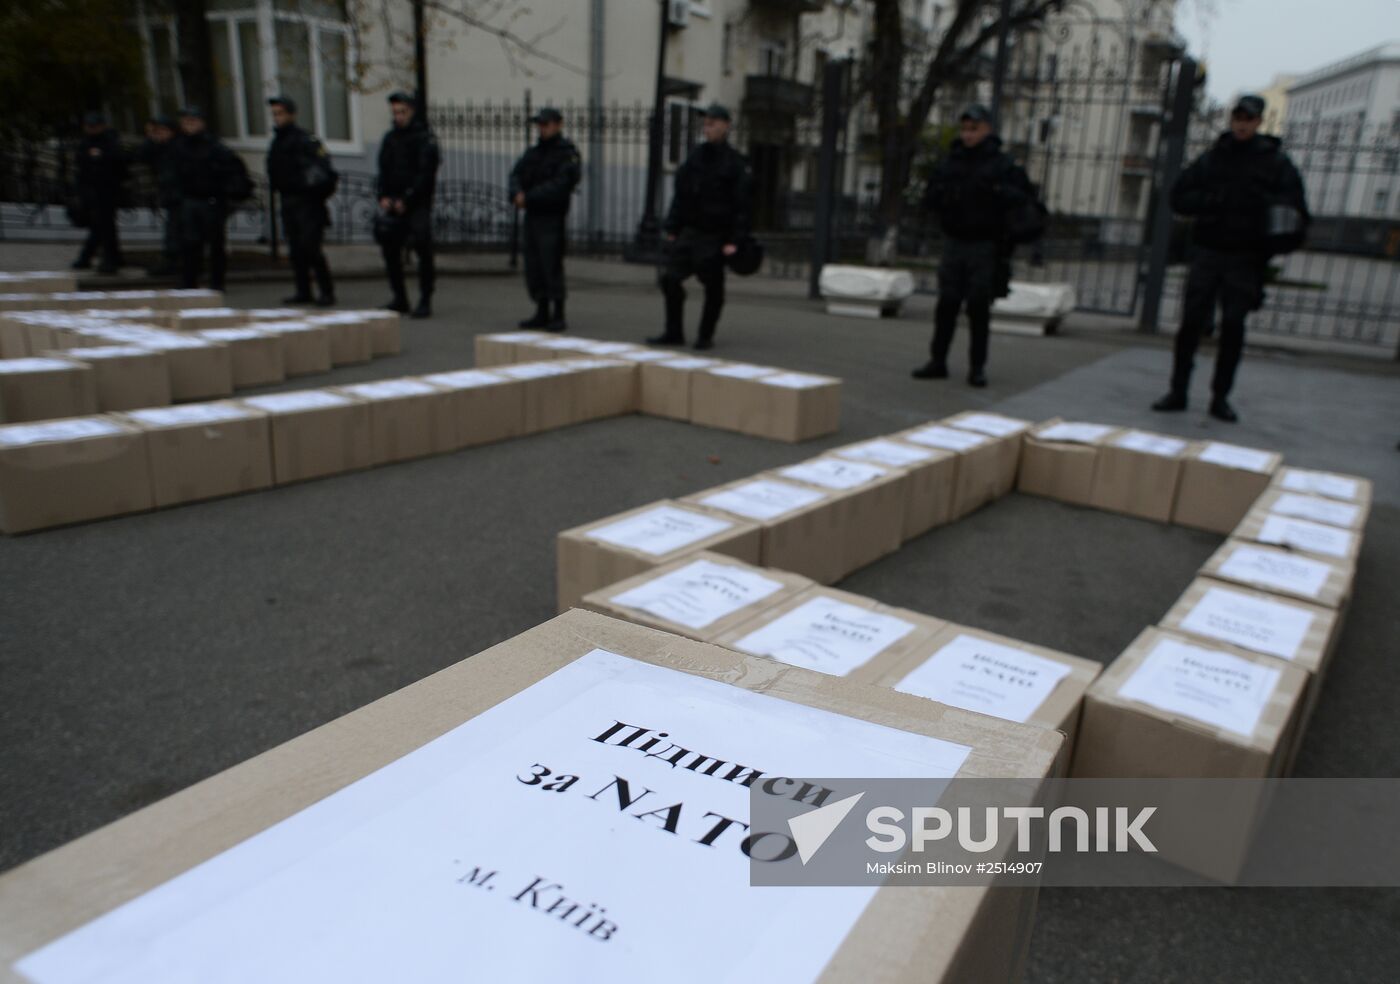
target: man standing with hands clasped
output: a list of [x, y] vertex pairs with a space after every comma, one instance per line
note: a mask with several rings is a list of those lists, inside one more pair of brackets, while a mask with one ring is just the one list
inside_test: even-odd
[[[313, 304], [327, 308], [335, 303], [333, 283], [323, 248], [324, 231], [328, 223], [326, 202], [336, 188], [338, 176], [330, 161], [325, 147], [318, 139], [297, 125], [297, 105], [289, 96], [275, 96], [268, 100], [275, 133], [268, 152], [266, 166], [271, 188], [280, 195], [283, 230], [293, 267], [295, 294], [283, 301], [287, 304]], [[318, 292], [313, 299], [310, 284], [314, 273]]]
[[562, 135], [562, 114], [554, 107], [544, 107], [531, 119], [538, 127], [539, 141], [524, 153], [511, 172], [508, 192], [513, 205], [524, 212], [524, 259], [527, 290], [536, 307], [535, 315], [520, 322], [520, 327], [562, 332], [567, 329], [564, 310], [565, 288], [563, 259], [566, 242], [566, 219], [581, 172], [580, 156], [574, 144]]
[[725, 297], [725, 261], [737, 252], [739, 243], [750, 234], [751, 171], [745, 158], [727, 142], [731, 121], [729, 110], [716, 102], [706, 109], [703, 120], [704, 142], [693, 151], [675, 174], [673, 201], [663, 226], [668, 245], [667, 263], [660, 280], [665, 300], [665, 325], [663, 334], [646, 339], [650, 345], [684, 345], [684, 281], [694, 274], [704, 287], [704, 301], [695, 349], [710, 349]]
[[414, 96], [403, 92], [395, 92], [388, 96], [394, 125], [383, 138], [378, 159], [378, 190], [380, 211], [375, 224], [375, 238], [380, 244], [392, 293], [387, 309], [408, 313], [409, 307], [402, 254], [406, 245], [411, 245], [417, 257], [420, 298], [411, 315], [414, 319], [431, 317], [431, 297], [436, 283], [432, 234], [432, 207], [436, 176], [440, 160], [438, 145]]

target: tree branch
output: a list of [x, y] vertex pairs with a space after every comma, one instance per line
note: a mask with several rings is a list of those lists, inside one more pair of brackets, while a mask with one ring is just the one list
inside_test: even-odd
[[467, 5], [446, 0], [424, 0], [425, 9], [434, 11], [456, 20], [474, 29], [496, 36], [512, 59], [518, 53], [553, 64], [580, 75], [587, 75], [589, 69], [577, 66], [539, 48], [538, 43], [558, 31], [563, 21], [543, 30], [533, 38], [527, 38], [517, 33], [508, 26], [493, 24], [487, 19], [490, 15], [483, 16], [471, 10]]

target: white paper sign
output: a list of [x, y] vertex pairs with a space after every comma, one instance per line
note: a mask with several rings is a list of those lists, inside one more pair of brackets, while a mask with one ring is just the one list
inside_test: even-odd
[[242, 315], [241, 311], [226, 307], [216, 307], [214, 308], [204, 308], [185, 310], [174, 312], [177, 318], [182, 321], [187, 320], [195, 320], [211, 318], [223, 318]]
[[1269, 513], [1264, 520], [1256, 539], [1263, 543], [1281, 545], [1304, 551], [1340, 558], [1349, 558], [1355, 534], [1338, 527]]
[[1332, 569], [1326, 563], [1292, 555], [1275, 550], [1248, 546], [1237, 546], [1219, 568], [1222, 576], [1250, 584], [1313, 598], [1318, 597]]
[[1131, 431], [1116, 438], [1111, 442], [1114, 446], [1133, 451], [1164, 457], [1176, 457], [1183, 453], [1189, 444], [1184, 440], [1138, 431]]
[[1180, 627], [1185, 631], [1283, 659], [1294, 660], [1314, 620], [1314, 614], [1300, 607], [1276, 600], [1266, 599], [1220, 587], [1210, 587], [1180, 623]]
[[765, 479], [759, 479], [716, 492], [700, 500], [703, 505], [757, 520], [770, 521], [827, 498], [827, 494], [818, 490]]
[[814, 670], [835, 676], [846, 676], [912, 632], [916, 627], [913, 623], [827, 597], [817, 596], [736, 641], [733, 646], [743, 651], [772, 658], [788, 664]]
[[126, 412], [130, 418], [152, 426], [175, 426], [197, 424], [208, 424], [247, 419], [254, 416], [249, 410], [236, 404], [220, 403], [206, 403], [138, 409]]
[[219, 328], [215, 329], [205, 329], [196, 333], [199, 337], [210, 340], [222, 342], [243, 341], [270, 338], [268, 334], [259, 328]]
[[939, 425], [933, 425], [904, 435], [905, 439], [919, 444], [940, 449], [963, 452], [984, 445], [988, 440], [987, 436], [969, 431], [965, 431]]
[[510, 342], [526, 342], [544, 337], [540, 332], [532, 331], [513, 331], [515, 332], [498, 333], [490, 334], [483, 336], [487, 339], [495, 341]]
[[744, 380], [754, 379], [773, 374], [777, 371], [771, 368], [747, 364], [730, 364], [717, 367], [709, 370], [713, 375]]
[[1284, 493], [1279, 495], [1270, 508], [1271, 513], [1305, 519], [1334, 526], [1350, 528], [1356, 526], [1360, 515], [1360, 506], [1312, 496], [1289, 493]]
[[504, 382], [503, 378], [492, 373], [479, 370], [461, 370], [453, 372], [435, 374], [423, 377], [425, 382], [453, 389], [466, 389], [499, 384]]
[[702, 559], [610, 598], [612, 604], [646, 612], [659, 618], [693, 629], [702, 629], [768, 597], [782, 589], [781, 583], [752, 570]]
[[247, 404], [272, 413], [287, 412], [345, 406], [351, 405], [354, 401], [344, 395], [323, 390], [308, 390], [251, 397], [244, 400]]
[[438, 391], [425, 382], [408, 378], [402, 378], [347, 385], [344, 390], [356, 396], [372, 400], [389, 399], [412, 396], [432, 395]]
[[767, 385], [797, 390], [814, 388], [834, 383], [831, 378], [797, 373], [785, 372], [763, 377], [760, 381], [763, 385]]
[[1231, 654], [1187, 644], [1171, 639], [1160, 639], [1138, 668], [1119, 689], [1118, 697], [1142, 703], [1247, 737], [1253, 734], [1281, 675], [1281, 669], [1252, 662]]
[[74, 358], [86, 360], [97, 360], [138, 356], [152, 357], [150, 352], [137, 346], [128, 346], [112, 345], [68, 350], [67, 355]]
[[1360, 484], [1356, 479], [1334, 474], [1298, 469], [1285, 469], [1281, 481], [1282, 488], [1292, 491], [1321, 495], [1326, 497], [1351, 501], [1357, 499], [1360, 494]]
[[114, 422], [96, 417], [85, 417], [0, 426], [0, 445], [11, 446], [22, 446], [46, 442], [59, 442], [126, 433], [124, 429]]
[[676, 358], [673, 353], [661, 351], [641, 349], [617, 353], [620, 358], [639, 363], [662, 361]]
[[585, 350], [591, 344], [588, 340], [571, 338], [554, 338], [536, 343], [535, 347], [556, 350]]
[[1220, 442], [1207, 442], [1198, 456], [1199, 460], [1232, 468], [1262, 473], [1267, 473], [1274, 457], [1270, 452], [1237, 446]]
[[0, 374], [18, 374], [38, 372], [63, 371], [79, 372], [82, 368], [62, 359], [35, 357], [20, 358], [0, 359]]
[[865, 485], [889, 474], [887, 469], [865, 462], [846, 461], [839, 458], [826, 457], [799, 463], [779, 470], [781, 475], [830, 489], [847, 490]]
[[[426, 745], [20, 960], [17, 968], [39, 984], [252, 984], [303, 984], [324, 981], [411, 981], [417, 984], [524, 981], [806, 982], [817, 978], [874, 895], [876, 888], [752, 888], [742, 844], [748, 830], [750, 788], [726, 777], [734, 762], [768, 775], [952, 778], [968, 759], [969, 747], [881, 726], [595, 650]], [[711, 761], [724, 760], [719, 769], [677, 767], [645, 751], [633, 725]]]
[[966, 430], [973, 431], [994, 437], [1006, 437], [1027, 429], [1028, 422], [992, 414], [972, 413], [961, 418], [947, 421], [951, 425]]
[[606, 356], [620, 355], [633, 350], [635, 346], [627, 343], [595, 341], [589, 341], [583, 346], [583, 350], [593, 355]]
[[877, 439], [868, 442], [834, 450], [832, 453], [844, 458], [870, 462], [891, 467], [905, 467], [922, 463], [934, 459], [935, 455], [931, 452], [922, 448], [885, 439]]
[[[249, 309], [244, 312], [248, 318], [259, 321], [293, 319], [302, 313], [299, 309], [289, 308], [281, 309]], [[348, 317], [355, 314], [352, 312], [341, 312], [336, 315], [322, 315], [317, 317]]]
[[588, 538], [655, 556], [662, 556], [707, 539], [732, 528], [735, 524], [722, 519], [669, 506], [659, 506], [608, 525], [591, 530], [585, 534]]
[[[666, 368], [680, 370], [698, 370], [707, 368], [717, 364], [717, 360], [695, 357], [683, 357], [679, 358], [672, 358], [664, 364]], [[670, 357], [671, 353], [661, 353]]]
[[1039, 431], [1034, 436], [1040, 441], [1091, 444], [1097, 443], [1114, 430], [1111, 426], [1090, 423], [1062, 422]]
[[211, 349], [217, 347], [217, 343], [213, 343], [203, 339], [166, 333], [152, 332], [138, 339], [137, 343], [147, 348], [159, 350], [168, 350]]
[[327, 332], [326, 326], [319, 324], [313, 324], [303, 321], [288, 321], [286, 322], [268, 322], [259, 324], [257, 329], [268, 334], [281, 334], [315, 332]]
[[568, 374], [571, 370], [566, 367], [553, 363], [530, 363], [518, 364], [494, 368], [494, 371], [512, 378], [526, 380]]
[[895, 689], [950, 705], [1021, 723], [1026, 722], [1045, 701], [1071, 669], [1068, 664], [1013, 647], [965, 634], [961, 634], [940, 649], [896, 685]]

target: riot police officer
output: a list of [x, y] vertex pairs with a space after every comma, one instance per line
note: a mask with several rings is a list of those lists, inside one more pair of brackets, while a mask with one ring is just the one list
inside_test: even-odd
[[[324, 231], [328, 223], [326, 201], [336, 188], [337, 176], [323, 143], [296, 124], [297, 105], [285, 95], [268, 99], [274, 126], [274, 136], [267, 155], [266, 169], [271, 187], [281, 198], [280, 214], [293, 268], [295, 293], [282, 302], [288, 304], [311, 304], [327, 308], [335, 303], [333, 284], [323, 248]], [[318, 292], [313, 301], [310, 282], [314, 273]]]
[[101, 253], [97, 273], [115, 274], [121, 265], [121, 254], [116, 224], [117, 211], [123, 183], [126, 177], [126, 159], [119, 136], [109, 125], [102, 113], [90, 112], [83, 119], [83, 135], [76, 153], [77, 201], [89, 230], [79, 255], [72, 265], [74, 269], [90, 268], [94, 255]]
[[376, 221], [376, 237], [380, 243], [393, 296], [386, 307], [399, 312], [409, 311], [403, 263], [403, 249], [410, 244], [417, 256], [420, 299], [411, 316], [415, 318], [430, 318], [435, 276], [431, 218], [436, 174], [440, 160], [438, 145], [414, 96], [403, 92], [394, 92], [388, 97], [394, 124], [383, 139], [379, 153], [377, 186], [380, 213]]
[[180, 198], [175, 156], [176, 131], [174, 121], [167, 116], [160, 115], [150, 118], [145, 127], [145, 139], [138, 153], [138, 159], [151, 170], [156, 186], [158, 205], [164, 217], [161, 261], [149, 271], [152, 275], [175, 274], [180, 268], [181, 244], [179, 230], [179, 214]]
[[518, 323], [523, 328], [541, 328], [560, 333], [567, 329], [564, 310], [565, 290], [563, 259], [566, 243], [565, 223], [574, 190], [581, 177], [580, 157], [576, 146], [561, 134], [563, 115], [554, 107], [544, 107], [530, 120], [538, 126], [539, 141], [526, 151], [513, 168], [509, 182], [509, 197], [516, 208], [524, 211], [524, 246], [525, 276], [528, 293], [536, 305], [535, 315]]
[[682, 283], [693, 274], [704, 287], [704, 300], [695, 349], [710, 349], [724, 302], [726, 260], [737, 252], [739, 243], [749, 235], [752, 179], [748, 161], [727, 142], [732, 119], [727, 108], [715, 102], [706, 109], [702, 123], [704, 139], [675, 173], [673, 200], [663, 225], [669, 251], [660, 284], [665, 298], [665, 326], [662, 334], [647, 339], [648, 344], [684, 345], [683, 313], [686, 294]]
[[938, 270], [939, 293], [929, 362], [911, 373], [918, 379], [940, 379], [948, 376], [947, 358], [961, 308], [966, 305], [970, 334], [968, 384], [978, 388], [987, 386], [985, 371], [989, 345], [991, 307], [996, 297], [1008, 292], [1010, 246], [1007, 213], [1035, 197], [1027, 174], [1003, 150], [994, 129], [990, 110], [977, 103], [964, 109], [959, 118], [959, 137], [953, 141], [946, 159], [940, 163], [930, 178], [923, 201], [924, 208], [938, 213], [944, 237], [943, 252]]
[[180, 110], [180, 135], [173, 148], [176, 177], [180, 199], [179, 228], [182, 244], [182, 265], [181, 286], [187, 289], [197, 287], [205, 253], [209, 256], [209, 286], [216, 290], [223, 290], [226, 270], [226, 226], [230, 203], [246, 198], [250, 192], [246, 169], [239, 158], [209, 131], [204, 113], [200, 108], [191, 106]]
[[[1228, 399], [1243, 350], [1246, 315], [1261, 306], [1268, 256], [1301, 246], [1308, 219], [1303, 183], [1297, 169], [1283, 151], [1279, 138], [1258, 133], [1266, 103], [1261, 96], [1243, 95], [1232, 110], [1230, 129], [1180, 175], [1171, 191], [1171, 204], [1175, 212], [1194, 218], [1192, 237], [1195, 250], [1185, 288], [1181, 323], [1175, 340], [1174, 361], [1169, 393], [1153, 404], [1153, 410], [1170, 412], [1186, 410], [1195, 353], [1201, 334], [1209, 328], [1217, 302], [1222, 308], [1209, 414], [1227, 423], [1239, 420]], [[1271, 213], [1281, 210], [1291, 218], [1278, 240], [1268, 234]]]

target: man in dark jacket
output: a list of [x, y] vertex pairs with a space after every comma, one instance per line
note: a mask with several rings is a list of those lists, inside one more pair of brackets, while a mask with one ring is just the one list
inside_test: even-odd
[[78, 257], [72, 265], [73, 269], [88, 269], [95, 254], [101, 253], [97, 273], [115, 274], [121, 265], [121, 254], [116, 225], [117, 210], [126, 172], [127, 162], [119, 136], [107, 123], [102, 114], [93, 112], [84, 116], [83, 127], [84, 134], [76, 153], [77, 202], [88, 224], [88, 234]]
[[704, 300], [695, 349], [710, 349], [725, 297], [725, 267], [727, 258], [734, 255], [741, 240], [749, 236], [752, 176], [747, 160], [728, 143], [731, 116], [726, 107], [713, 103], [705, 112], [703, 123], [704, 142], [694, 150], [676, 172], [672, 202], [663, 226], [668, 244], [667, 262], [660, 281], [665, 299], [665, 326], [662, 334], [646, 340], [649, 344], [684, 345], [683, 313], [686, 294], [682, 284], [693, 274], [704, 287]]
[[1209, 327], [1217, 302], [1222, 308], [1209, 415], [1229, 423], [1239, 419], [1228, 400], [1243, 349], [1246, 315], [1262, 305], [1264, 277], [1272, 247], [1267, 233], [1270, 208], [1292, 209], [1299, 229], [1305, 228], [1308, 216], [1302, 179], [1277, 138], [1257, 133], [1266, 104], [1259, 96], [1241, 96], [1231, 114], [1231, 129], [1181, 174], [1170, 192], [1173, 211], [1194, 218], [1193, 238], [1195, 250], [1184, 293], [1181, 324], [1176, 337], [1170, 392], [1152, 405], [1155, 410], [1167, 412], [1186, 410], [1195, 353], [1202, 333]]
[[966, 304], [970, 333], [968, 383], [978, 388], [987, 386], [985, 371], [989, 345], [991, 305], [1008, 290], [1010, 245], [1006, 214], [1035, 195], [1025, 171], [1002, 151], [988, 108], [974, 103], [960, 115], [959, 135], [929, 180], [923, 204], [925, 209], [937, 212], [945, 239], [938, 273], [939, 291], [930, 361], [911, 373], [917, 379], [939, 379], [948, 377], [947, 360], [960, 309]]
[[[312, 304], [327, 308], [335, 303], [333, 284], [323, 248], [324, 231], [328, 223], [326, 201], [335, 189], [337, 175], [321, 142], [296, 124], [297, 107], [293, 100], [283, 95], [268, 99], [275, 134], [268, 151], [266, 167], [271, 188], [280, 196], [282, 225], [293, 268], [295, 294], [282, 302], [288, 304]], [[310, 283], [314, 272], [318, 292], [313, 300]]]
[[440, 159], [437, 143], [413, 96], [403, 92], [395, 92], [388, 97], [394, 124], [383, 139], [378, 160], [378, 189], [380, 213], [378, 235], [393, 295], [387, 307], [400, 313], [409, 311], [402, 252], [410, 244], [417, 256], [420, 299], [412, 314], [414, 318], [430, 318], [435, 276], [431, 218], [435, 181]]
[[511, 171], [508, 194], [515, 207], [524, 211], [524, 259], [527, 290], [536, 307], [535, 315], [519, 323], [521, 328], [542, 328], [560, 333], [567, 329], [564, 311], [565, 289], [563, 261], [566, 242], [565, 224], [573, 193], [581, 177], [580, 157], [576, 146], [561, 134], [562, 116], [556, 108], [544, 107], [531, 119], [538, 127], [539, 141], [526, 151]]
[[209, 286], [216, 290], [223, 290], [226, 265], [226, 224], [231, 200], [239, 196], [237, 186], [246, 175], [245, 168], [232, 151], [209, 132], [203, 111], [197, 107], [187, 107], [180, 112], [180, 136], [173, 145], [174, 163], [180, 200], [180, 232], [183, 252], [181, 286], [188, 289], [197, 287], [206, 250], [209, 256]]
[[175, 124], [171, 118], [161, 115], [150, 118], [145, 127], [145, 139], [138, 153], [139, 161], [151, 170], [157, 191], [157, 203], [163, 215], [162, 257], [160, 263], [149, 271], [154, 275], [175, 274], [180, 268], [181, 244], [179, 230], [179, 199], [178, 177], [175, 165], [174, 143], [176, 136]]

